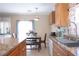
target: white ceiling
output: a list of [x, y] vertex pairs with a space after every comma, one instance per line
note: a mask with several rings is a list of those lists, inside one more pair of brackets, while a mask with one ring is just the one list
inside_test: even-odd
[[[48, 14], [50, 12], [55, 10], [55, 4], [51, 3], [0, 3], [0, 14], [9, 14], [7, 13], [12, 14], [28, 14], [26, 15], [38, 13], [39, 14]], [[38, 8], [37, 12], [36, 10], [35, 7], [36, 8]]]

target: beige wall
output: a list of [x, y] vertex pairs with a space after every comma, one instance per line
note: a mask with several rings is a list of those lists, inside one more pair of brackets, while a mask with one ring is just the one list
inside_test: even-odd
[[[46, 15], [42, 15], [41, 14], [40, 19], [39, 21], [35, 21], [35, 28], [38, 33], [42, 38], [43, 40], [44, 37], [44, 33], [49, 33], [50, 31], [50, 24], [49, 26], [48, 16]], [[16, 20], [33, 20], [34, 18], [34, 16], [11, 16], [11, 27], [12, 25], [11, 29], [13, 29], [10, 31], [16, 33]]]

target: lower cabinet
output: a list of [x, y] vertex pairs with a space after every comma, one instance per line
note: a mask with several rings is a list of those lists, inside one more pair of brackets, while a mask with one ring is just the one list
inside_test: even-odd
[[19, 49], [17, 48], [8, 55], [10, 56], [18, 56]]
[[23, 43], [19, 45], [20, 47], [19, 46], [20, 51], [19, 52], [20, 56], [25, 56], [26, 54], [26, 41], [23, 41], [25, 42], [21, 42]]
[[56, 56], [74, 56], [71, 52], [62, 47], [61, 48], [61, 44], [60, 46], [57, 42], [53, 42], [53, 55]]
[[56, 43], [53, 43], [54, 47], [53, 45], [53, 55], [56, 56], [54, 55], [59, 56], [63, 56], [67, 54], [65, 49], [61, 48], [61, 46]]

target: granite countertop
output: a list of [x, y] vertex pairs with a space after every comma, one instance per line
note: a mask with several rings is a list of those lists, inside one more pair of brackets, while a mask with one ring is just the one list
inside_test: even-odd
[[76, 37], [76, 35], [68, 34], [64, 34], [64, 37], [68, 38], [79, 39], [79, 38], [78, 34]]
[[21, 42], [15, 41], [17, 40], [11, 37], [9, 37], [4, 39], [3, 38], [3, 42], [0, 42], [0, 56], [2, 56], [10, 50], [20, 43]]
[[48, 36], [50, 37], [48, 38], [52, 38], [50, 39], [55, 41], [60, 45], [62, 45], [60, 46], [69, 51], [76, 56], [79, 56], [79, 47], [70, 47], [66, 45], [65, 45], [58, 40], [62, 40], [57, 37]]

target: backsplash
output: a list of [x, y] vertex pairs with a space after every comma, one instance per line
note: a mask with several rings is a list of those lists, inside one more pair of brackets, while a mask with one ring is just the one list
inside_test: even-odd
[[62, 27], [58, 28], [57, 25], [56, 27], [54, 23], [51, 27], [51, 32], [56, 32], [56, 33], [58, 37], [62, 37], [64, 34], [68, 34], [68, 28], [66, 27]]

